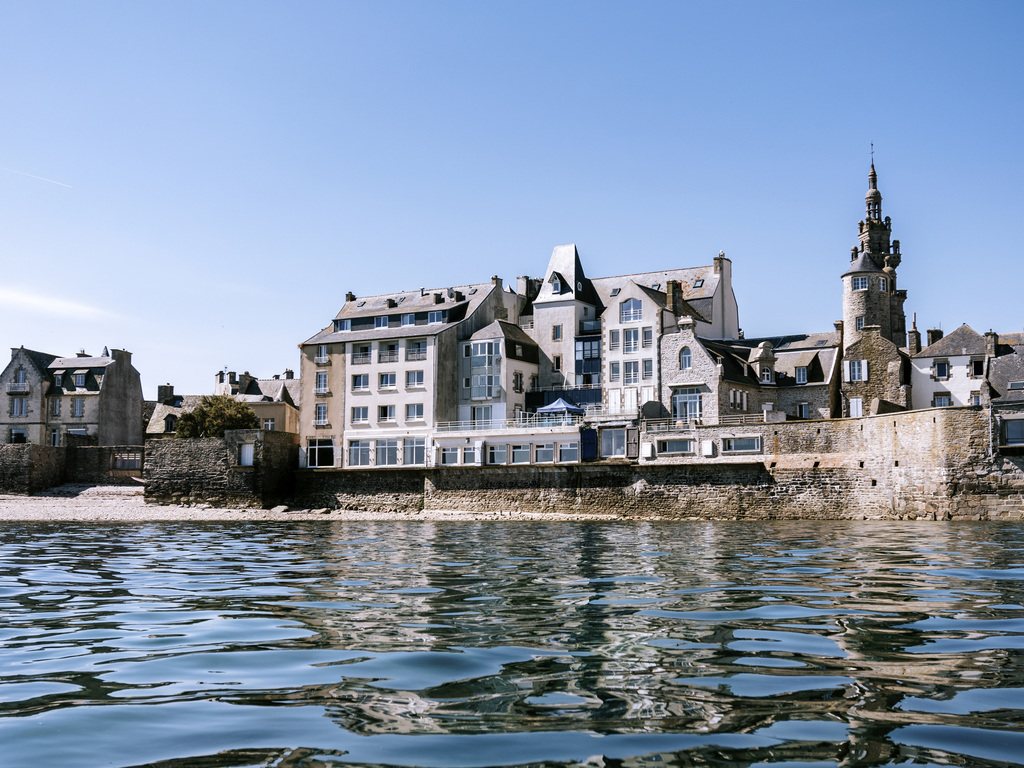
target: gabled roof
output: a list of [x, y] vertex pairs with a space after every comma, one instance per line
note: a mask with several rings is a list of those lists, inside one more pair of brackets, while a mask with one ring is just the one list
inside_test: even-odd
[[64, 357], [55, 359], [47, 366], [51, 370], [63, 369], [68, 370], [90, 369], [106, 367], [115, 361], [112, 357]]
[[203, 395], [182, 395], [174, 397], [173, 402], [179, 405], [157, 403], [147, 425], [146, 434], [165, 434], [164, 423], [165, 418], [170, 415], [178, 417], [199, 407], [202, 401]]
[[916, 359], [965, 355], [984, 355], [986, 350], [986, 339], [966, 324], [962, 325], [948, 335], [911, 356]]
[[250, 379], [244, 392], [239, 392], [234, 398], [246, 402], [283, 402], [298, 407], [298, 400], [301, 389], [301, 381], [296, 379], [272, 379]]
[[[563, 300], [570, 298], [594, 306], [601, 306], [600, 300], [592, 282], [585, 273], [575, 244], [555, 246], [553, 251], [538, 294], [533, 304]], [[557, 278], [561, 292], [555, 293], [553, 289], [553, 277]]]
[[795, 383], [795, 368], [800, 367], [808, 368], [810, 373], [820, 365], [823, 380], [814, 381], [812, 377], [811, 384], [827, 383], [839, 346], [839, 336], [837, 332], [801, 334], [774, 337], [732, 340], [711, 340], [700, 338], [701, 342], [723, 367], [723, 376], [727, 381], [750, 385], [761, 385], [750, 363], [762, 342], [769, 341], [775, 358], [774, 371], [786, 374], [783, 380], [776, 379], [777, 384], [789, 383], [790, 378]]
[[12, 348], [12, 359], [17, 353], [21, 352], [36, 369], [40, 375], [45, 375], [46, 371], [50, 364], [58, 356], [47, 353], [20, 347], [22, 348]]
[[520, 344], [536, 347], [537, 343], [524, 331], [516, 324], [501, 320], [495, 321], [474, 333], [469, 339], [474, 340], [479, 340], [501, 338]]

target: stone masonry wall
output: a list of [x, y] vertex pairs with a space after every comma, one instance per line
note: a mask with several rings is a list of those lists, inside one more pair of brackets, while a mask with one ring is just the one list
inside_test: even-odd
[[27, 443], [0, 445], [0, 493], [31, 494], [65, 482], [65, 449], [49, 446]]
[[66, 447], [66, 482], [109, 485], [116, 484], [135, 485], [142, 479], [142, 468], [134, 469], [116, 469], [115, 462], [117, 455], [132, 452], [142, 457], [144, 450], [139, 446], [129, 446], [123, 447], [76, 445]]
[[299, 470], [296, 474], [296, 503], [307, 508], [318, 508], [343, 509], [378, 512], [399, 511], [420, 511], [424, 509], [424, 470], [406, 469], [383, 469], [349, 470], [318, 469], [314, 470]]

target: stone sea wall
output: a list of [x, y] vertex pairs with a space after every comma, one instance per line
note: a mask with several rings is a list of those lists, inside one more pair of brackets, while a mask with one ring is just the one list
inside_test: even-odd
[[65, 449], [35, 444], [1, 444], [0, 449], [0, 493], [29, 494], [63, 483], [65, 476]]
[[[657, 433], [643, 436], [649, 442], [684, 436], [697, 440], [697, 455], [631, 462], [607, 460], [589, 464], [563, 466], [443, 467], [420, 470], [302, 470], [297, 475], [295, 502], [300, 506], [378, 510], [453, 509], [497, 515], [504, 511], [605, 512], [625, 517], [777, 519], [905, 518], [952, 519], [1024, 519], [1024, 457], [1003, 455], [998, 448], [998, 427], [987, 408], [946, 408], [844, 420], [699, 427], [687, 433]], [[725, 438], [760, 436], [762, 448], [758, 453], [732, 455], [722, 451]], [[703, 456], [705, 443], [710, 443], [712, 456]]]

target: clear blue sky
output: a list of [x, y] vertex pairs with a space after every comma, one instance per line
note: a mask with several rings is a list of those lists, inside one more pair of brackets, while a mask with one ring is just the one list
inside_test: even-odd
[[905, 257], [897, 274], [920, 327], [1024, 330], [1021, 214], [1024, 209], [1023, 3], [1017, 2], [410, 2], [27, 2], [0, 0], [0, 348], [21, 345], [62, 355], [117, 346], [131, 350], [148, 398], [166, 381], [182, 393], [206, 393], [223, 366], [265, 377], [299, 365], [297, 345], [329, 323], [349, 290], [359, 295], [541, 274], [554, 245], [575, 242], [592, 277], [706, 264], [722, 249], [732, 259], [741, 324], [748, 336], [829, 329], [841, 315], [841, 282], [863, 210], [872, 141], [882, 198]]

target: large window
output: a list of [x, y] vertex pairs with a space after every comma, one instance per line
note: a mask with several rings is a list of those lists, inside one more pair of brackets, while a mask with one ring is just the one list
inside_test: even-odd
[[530, 450], [531, 446], [528, 444], [511, 445], [511, 463], [516, 464], [530, 463]]
[[604, 457], [625, 457], [626, 429], [604, 429], [600, 431], [601, 439], [601, 455]]
[[639, 329], [635, 328], [631, 329], [624, 329], [623, 351], [626, 353], [632, 353], [637, 351], [639, 347]]
[[398, 439], [376, 440], [376, 466], [389, 466], [398, 464]]
[[424, 407], [422, 403], [411, 403], [406, 405], [406, 421], [424, 421]]
[[425, 340], [411, 340], [406, 342], [406, 361], [426, 360], [427, 344]]
[[399, 359], [398, 345], [397, 341], [392, 343], [381, 343], [378, 350], [378, 362], [382, 363], [393, 362], [397, 362]]
[[749, 437], [743, 437], [723, 438], [723, 453], [760, 451], [761, 444], [759, 436], [751, 436]]
[[680, 453], [689, 454], [694, 452], [694, 447], [695, 441], [691, 439], [675, 439], [671, 440], [658, 441], [658, 453], [663, 454]]
[[869, 277], [852, 277], [852, 290], [857, 291], [864, 291], [868, 290]]
[[370, 466], [370, 440], [356, 440], [349, 443], [349, 466]]
[[368, 406], [361, 406], [351, 408], [351, 423], [356, 424], [364, 424], [369, 422], [368, 410]]
[[334, 443], [333, 439], [309, 439], [307, 443], [307, 466], [312, 468], [319, 467], [330, 467], [334, 466]]
[[326, 403], [317, 403], [315, 407], [314, 426], [325, 426], [328, 424], [327, 405]]
[[625, 323], [638, 321], [642, 319], [642, 302], [638, 299], [633, 298], [623, 301], [620, 305], [620, 322]]
[[506, 463], [507, 455], [507, 446], [503, 444], [499, 445], [487, 445], [487, 463], [497, 465]]
[[554, 462], [554, 443], [544, 443], [535, 445], [535, 461], [538, 463], [550, 463]]
[[702, 412], [702, 395], [700, 389], [693, 387], [674, 389], [671, 402], [672, 408], [672, 418], [677, 421], [693, 421], [701, 418]]
[[406, 388], [419, 388], [424, 386], [424, 372], [421, 370], [415, 370], [413, 371], [407, 371], [406, 376]]
[[561, 463], [577, 462], [579, 457], [579, 445], [577, 441], [570, 443], [562, 443], [558, 445], [558, 461]]
[[328, 381], [328, 372], [325, 370], [318, 370], [316, 373], [315, 386], [316, 390], [316, 394], [326, 394], [329, 392]]
[[441, 465], [455, 465], [459, 463], [459, 447], [443, 447], [441, 450]]
[[634, 360], [635, 361], [627, 361], [624, 363], [623, 384], [634, 384], [638, 383], [639, 377], [639, 362]]
[[1018, 419], [1008, 420], [1004, 422], [1004, 445], [1024, 445], [1024, 420]]
[[369, 390], [369, 374], [359, 374], [352, 377], [352, 387], [353, 391], [364, 391]]
[[403, 446], [403, 463], [406, 465], [424, 465], [426, 460], [425, 438], [420, 437], [418, 438], [405, 438]]

